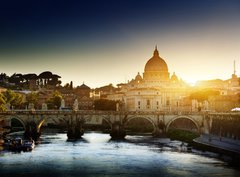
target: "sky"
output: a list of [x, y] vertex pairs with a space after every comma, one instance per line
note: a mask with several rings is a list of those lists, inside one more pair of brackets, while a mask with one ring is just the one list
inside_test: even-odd
[[110, 84], [124, 83], [136, 76], [138, 72], [143, 73], [146, 62], [152, 57], [154, 48], [158, 46], [159, 54], [167, 63], [171, 75], [174, 71], [178, 77], [188, 82], [194, 82], [198, 80], [217, 79], [229, 79], [233, 71], [233, 61], [236, 61], [236, 74], [240, 76], [240, 0], [234, 0], [140, 0], [57, 0], [38, 0], [32, 1], [20, 0], [1, 0], [0, 5], [0, 73], [6, 73], [10, 76], [14, 73], [34, 73], [39, 74], [44, 71], [50, 71], [61, 76], [63, 84], [72, 81], [75, 87], [84, 83], [92, 88]]

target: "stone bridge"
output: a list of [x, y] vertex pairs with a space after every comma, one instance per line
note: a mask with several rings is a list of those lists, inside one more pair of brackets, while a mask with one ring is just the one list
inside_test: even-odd
[[[221, 120], [223, 119], [228, 122], [234, 118], [240, 119], [240, 113], [209, 113], [205, 112], [199, 113], [194, 113], [188, 112], [182, 113], [160, 112], [155, 111], [153, 112], [129, 111], [96, 111], [92, 110], [86, 111], [59, 111], [51, 110], [45, 111], [39, 110], [33, 111], [29, 111], [15, 110], [17, 111], [0, 112], [0, 119], [5, 120], [7, 126], [11, 126], [12, 119], [16, 119], [21, 122], [26, 134], [32, 134], [33, 128], [35, 132], [40, 132], [41, 126], [51, 124], [58, 124], [62, 123], [68, 126], [68, 137], [80, 137], [83, 133], [82, 128], [84, 124], [102, 124], [103, 119], [108, 123], [111, 128], [111, 132], [110, 134], [112, 137], [121, 138], [125, 136], [125, 127], [127, 124], [131, 124], [131, 120], [136, 119], [146, 119], [152, 124], [153, 128], [153, 136], [160, 136], [168, 131], [170, 126], [174, 126], [175, 122], [179, 121], [182, 122], [187, 121], [191, 123], [191, 130], [196, 131], [200, 133], [208, 134], [212, 132], [212, 129], [217, 132], [222, 131], [224, 126], [221, 123], [221, 128], [215, 126], [216, 120]], [[189, 129], [189, 127], [184, 126], [186, 127], [181, 129]]]

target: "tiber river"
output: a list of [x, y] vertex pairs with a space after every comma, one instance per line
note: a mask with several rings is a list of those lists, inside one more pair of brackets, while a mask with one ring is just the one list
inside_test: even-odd
[[84, 134], [83, 139], [73, 142], [67, 141], [66, 134], [60, 133], [42, 134], [41, 141], [32, 152], [26, 152], [16, 153], [5, 151], [1, 151], [0, 156], [0, 177], [30, 177], [28, 176], [41, 177], [49, 176], [56, 177], [63, 177], [102, 176], [106, 177], [123, 176], [136, 177], [141, 176], [146, 177], [148, 176], [161, 177], [168, 176], [166, 177], [179, 176], [200, 177], [204, 176], [211, 177], [217, 177], [221, 176], [225, 177], [240, 176], [240, 170], [232, 167], [227, 164], [227, 156], [224, 161], [219, 158], [221, 155], [213, 153], [202, 152], [194, 150], [191, 152], [183, 152], [185, 147], [181, 148], [181, 142], [175, 141], [168, 142], [166, 140], [155, 139], [150, 136], [127, 136], [125, 141], [111, 141], [108, 134], [90, 132]]

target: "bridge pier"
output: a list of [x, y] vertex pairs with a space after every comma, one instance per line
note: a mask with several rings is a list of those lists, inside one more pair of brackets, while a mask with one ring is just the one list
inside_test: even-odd
[[118, 122], [114, 122], [112, 125], [112, 126], [111, 130], [110, 135], [112, 139], [124, 139], [126, 135], [126, 132], [123, 125], [122, 126], [121, 122], [117, 121]]
[[76, 118], [77, 119], [73, 122], [72, 118], [70, 123], [68, 123], [68, 127], [67, 134], [68, 139], [78, 139], [82, 137], [84, 133], [84, 131], [83, 127], [84, 121], [80, 120]]
[[158, 120], [157, 126], [155, 123], [155, 127], [153, 133], [152, 132], [153, 137], [160, 137], [158, 138], [166, 137], [166, 127], [163, 121], [161, 119], [159, 122]]
[[83, 130], [82, 126], [79, 126], [75, 125], [77, 126], [72, 126], [68, 128], [67, 135], [68, 139], [78, 139], [82, 137], [84, 133], [84, 128]]
[[26, 124], [26, 128], [24, 133], [24, 137], [28, 139], [38, 140], [41, 135], [41, 133], [40, 129], [39, 129], [37, 124], [36, 123], [32, 121], [33, 122], [29, 122]]
[[157, 127], [154, 131], [153, 130], [152, 136], [155, 137], [161, 138], [166, 137], [166, 132], [164, 130]]

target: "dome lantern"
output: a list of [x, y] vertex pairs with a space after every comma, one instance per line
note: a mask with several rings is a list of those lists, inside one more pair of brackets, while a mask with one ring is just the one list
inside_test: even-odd
[[156, 44], [153, 56], [155, 57], [159, 57], [159, 53], [157, 49], [157, 45]]

